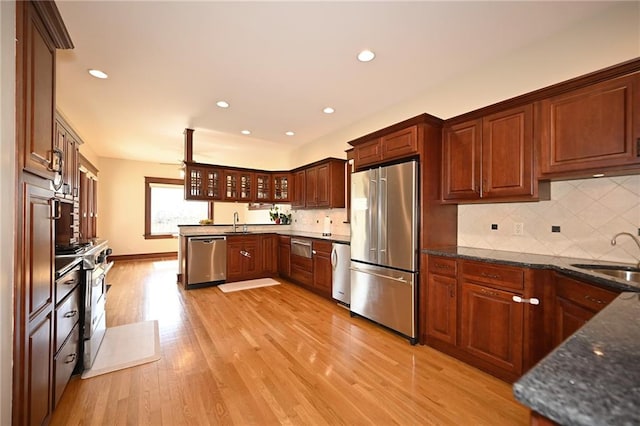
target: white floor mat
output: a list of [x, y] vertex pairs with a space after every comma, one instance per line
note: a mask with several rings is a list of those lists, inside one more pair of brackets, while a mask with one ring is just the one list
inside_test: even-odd
[[218, 287], [221, 291], [225, 293], [268, 286], [279, 285], [280, 283], [274, 279], [268, 278], [258, 279], [250, 280], [218, 285]]
[[84, 379], [158, 360], [160, 355], [159, 333], [157, 320], [152, 320], [108, 328], [98, 352], [92, 368], [83, 372], [80, 378]]

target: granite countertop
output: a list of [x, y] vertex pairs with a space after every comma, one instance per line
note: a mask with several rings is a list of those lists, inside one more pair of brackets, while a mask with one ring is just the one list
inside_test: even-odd
[[179, 236], [185, 237], [194, 236], [203, 236], [207, 235], [214, 236], [222, 235], [226, 236], [235, 235], [251, 235], [268, 233], [272, 234], [319, 239], [346, 244], [350, 244], [350, 237], [346, 235], [339, 235], [335, 234], [329, 235], [323, 235], [322, 233], [293, 230], [290, 225], [284, 225], [267, 224], [263, 225], [248, 225], [248, 233], [242, 233], [242, 225], [238, 225], [239, 231], [234, 233], [232, 225], [183, 225], [179, 226]]
[[618, 262], [609, 262], [596, 260], [524, 253], [454, 246], [452, 247], [422, 249], [422, 253], [447, 257], [459, 258], [494, 263], [518, 266], [537, 269], [551, 269], [576, 278], [589, 281], [591, 283], [619, 291], [640, 292], [640, 284], [579, 268], [572, 265], [577, 264], [602, 265], [622, 265], [632, 267], [637, 266], [633, 264], [622, 264]]
[[640, 425], [640, 293], [623, 293], [521, 378], [513, 386], [514, 394], [518, 400], [540, 414], [562, 425]]

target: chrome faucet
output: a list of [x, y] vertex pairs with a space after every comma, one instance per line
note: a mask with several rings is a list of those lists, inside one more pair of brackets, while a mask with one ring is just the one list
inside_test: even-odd
[[[628, 232], [620, 232], [613, 236], [611, 243], [612, 246], [615, 246], [617, 242], [616, 240], [617, 238], [618, 237], [622, 235], [626, 235], [633, 239], [637, 245], [640, 250], [640, 240], [632, 234]], [[640, 256], [636, 267], [640, 268]]]
[[237, 224], [239, 220], [239, 216], [237, 211], [236, 210], [233, 214], [233, 231], [234, 233], [237, 232]]

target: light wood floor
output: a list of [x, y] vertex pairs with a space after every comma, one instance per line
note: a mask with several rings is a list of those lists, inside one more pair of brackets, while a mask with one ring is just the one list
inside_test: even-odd
[[351, 318], [347, 311], [288, 282], [281, 285], [225, 294], [215, 287], [186, 291], [176, 284], [177, 261], [117, 262], [109, 276], [110, 288], [107, 305], [107, 325], [113, 326], [151, 319], [159, 320], [162, 357], [159, 361], [84, 380], [73, 377], [52, 417], [51, 425], [162, 425], [205, 424], [266, 425], [277, 424], [300, 425], [344, 424], [353, 425], [526, 425], [530, 412], [514, 400], [510, 385], [425, 346], [411, 346], [408, 341], [361, 318]]

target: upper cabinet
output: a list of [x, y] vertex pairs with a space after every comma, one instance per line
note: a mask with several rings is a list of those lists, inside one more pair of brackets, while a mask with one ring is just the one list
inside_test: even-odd
[[537, 181], [535, 175], [533, 132], [533, 106], [529, 104], [488, 115], [481, 118], [445, 127], [443, 137], [443, 200], [472, 201], [492, 199], [508, 201], [537, 199], [538, 195]]
[[378, 164], [396, 159], [418, 155], [418, 125], [412, 125], [394, 132], [377, 137], [370, 140], [360, 142], [356, 141], [350, 142], [355, 145], [354, 150], [354, 154], [355, 168], [360, 169], [371, 165]]
[[254, 200], [253, 186], [254, 186], [253, 180], [254, 174], [248, 171], [224, 170], [223, 177], [224, 175], [224, 199], [228, 201], [239, 201], [250, 202]]
[[584, 175], [585, 170], [595, 173], [604, 172], [611, 168], [640, 167], [639, 147], [640, 143], [640, 72], [580, 88], [541, 100], [536, 105], [541, 148], [541, 177]]
[[345, 161], [333, 158], [328, 158], [299, 170], [294, 173], [294, 196], [292, 203], [292, 208], [341, 208], [345, 207], [345, 178], [344, 173]]
[[55, 122], [55, 132], [54, 147], [56, 152], [60, 153], [62, 161], [61, 166], [60, 181], [56, 182], [57, 178], [53, 180], [60, 196], [78, 201], [79, 193], [80, 178], [79, 167], [79, 147], [82, 142], [80, 140], [66, 123], [60, 116], [56, 115]]
[[269, 202], [273, 199], [272, 181], [270, 173], [266, 172], [256, 172], [254, 176], [255, 176], [255, 185], [256, 189], [255, 196], [255, 201], [260, 203]]
[[222, 169], [210, 165], [195, 163], [185, 163], [185, 199], [190, 200], [222, 200]]
[[292, 181], [291, 174], [287, 172], [274, 172], [272, 175], [273, 197], [273, 202], [278, 203], [287, 203], [291, 201], [292, 191]]

